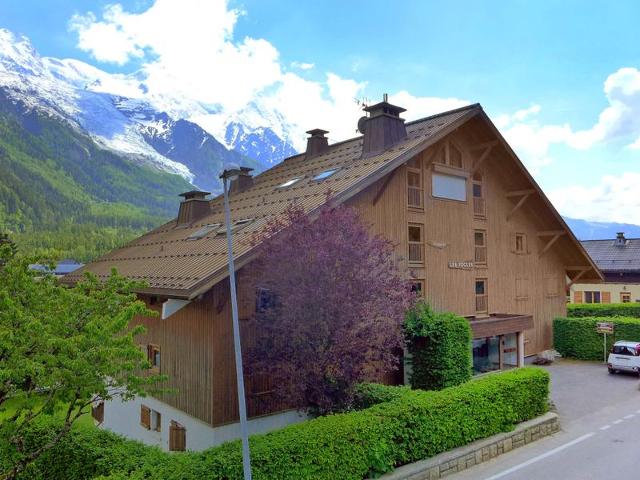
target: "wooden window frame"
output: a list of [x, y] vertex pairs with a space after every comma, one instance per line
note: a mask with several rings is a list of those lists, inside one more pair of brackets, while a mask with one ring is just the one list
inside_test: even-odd
[[[620, 302], [623, 303], [631, 303], [631, 293], [629, 292], [620, 292]], [[627, 300], [624, 299], [626, 298]]]
[[[446, 139], [443, 143], [436, 154], [434, 161], [435, 164], [442, 165], [455, 169], [459, 171], [463, 171], [465, 163], [465, 151], [458, 143], [451, 139]], [[451, 145], [460, 152], [462, 166], [456, 166], [452, 165], [451, 160]], [[444, 159], [444, 162], [438, 161], [439, 157]]]
[[[424, 224], [418, 223], [408, 223], [407, 230], [407, 235], [408, 253], [407, 257], [409, 265], [424, 265], [424, 247], [425, 241], [424, 228]], [[418, 242], [410, 240], [409, 232], [410, 228], [420, 228], [420, 241]], [[420, 255], [420, 259], [418, 260], [412, 259], [411, 251], [419, 251]]]
[[[485, 194], [484, 177], [479, 174], [472, 176], [471, 182], [472, 186], [472, 190], [471, 194], [473, 205], [474, 216], [478, 218], [486, 218], [486, 205]], [[475, 186], [479, 186], [481, 195], [479, 196], [475, 196]]]
[[[407, 207], [411, 209], [424, 210], [424, 177], [421, 159], [415, 158], [407, 163], [406, 181], [407, 189]], [[418, 176], [418, 187], [410, 185], [409, 179], [411, 174], [414, 174]], [[411, 203], [412, 195], [413, 190], [413, 197], [419, 198], [419, 203], [415, 204]]]
[[141, 405], [140, 412], [140, 425], [142, 425], [145, 429], [150, 430], [151, 428], [151, 408], [150, 408], [145, 405]]
[[[588, 304], [599, 304], [603, 303], [602, 300], [602, 293], [599, 291], [584, 291], [583, 294], [583, 303]], [[596, 296], [597, 294], [598, 300], [596, 303], [594, 300]], [[588, 301], [588, 297], [589, 299], [591, 301]]]
[[[474, 229], [474, 265], [483, 266], [487, 265], [488, 248], [487, 241], [487, 231], [483, 229]], [[481, 233], [483, 241], [482, 245], [478, 245], [476, 242], [476, 235]]]
[[[522, 232], [514, 232], [513, 237], [512, 252], [518, 255], [524, 255], [528, 254], [528, 243], [527, 234]], [[518, 243], [521, 243], [521, 248], [518, 248]], [[517, 241], [521, 238], [521, 242]]]
[[[489, 310], [488, 299], [488, 279], [484, 277], [475, 278], [474, 283], [475, 305], [475, 310], [476, 314], [481, 314], [488, 315]], [[477, 282], [484, 282], [484, 294], [478, 294], [477, 292]], [[484, 303], [484, 308], [481, 307]]]
[[[150, 370], [154, 373], [160, 373], [161, 368], [162, 358], [161, 349], [159, 345], [155, 344], [147, 344], [147, 359], [151, 365]], [[156, 360], [159, 356], [159, 362], [156, 363]], [[155, 356], [157, 352], [158, 356]]]
[[[425, 290], [424, 292], [425, 284], [425, 280], [423, 279], [412, 279], [410, 280], [411, 284], [411, 291], [416, 293], [416, 295], [420, 298], [424, 298]], [[417, 288], [413, 288], [417, 286], [419, 287]]]
[[169, 430], [169, 451], [186, 451], [186, 428], [178, 422], [171, 420]]

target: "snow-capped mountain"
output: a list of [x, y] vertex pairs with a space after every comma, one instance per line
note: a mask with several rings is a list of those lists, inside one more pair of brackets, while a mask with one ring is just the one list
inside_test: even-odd
[[[126, 75], [108, 73], [78, 60], [41, 57], [25, 36], [17, 36], [5, 29], [0, 29], [0, 87], [6, 96], [25, 106], [26, 110], [34, 110], [63, 120], [85, 133], [104, 148], [125, 156], [136, 163], [149, 165], [160, 170], [178, 174], [196, 186], [215, 192], [221, 191], [217, 174], [225, 164], [232, 163], [245, 165], [260, 171], [295, 153], [291, 145], [280, 137], [267, 125], [248, 125], [228, 118], [214, 129], [203, 123], [199, 126], [196, 119], [211, 117], [216, 107], [206, 106], [185, 98], [157, 98], [148, 95], [143, 76], [138, 73]], [[212, 133], [217, 133], [217, 140]]]

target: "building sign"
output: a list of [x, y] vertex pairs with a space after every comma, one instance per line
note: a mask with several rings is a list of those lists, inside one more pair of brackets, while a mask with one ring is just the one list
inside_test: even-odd
[[614, 324], [610, 322], [598, 322], [596, 326], [597, 328], [597, 332], [600, 333], [612, 334], [614, 330]]
[[474, 263], [471, 261], [450, 261], [447, 266], [451, 269], [455, 269], [470, 270], [474, 268]]

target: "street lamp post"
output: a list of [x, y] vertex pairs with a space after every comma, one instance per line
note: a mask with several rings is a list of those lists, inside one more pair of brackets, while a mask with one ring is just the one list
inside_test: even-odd
[[228, 254], [229, 275], [231, 298], [232, 318], [236, 373], [237, 381], [237, 388], [243, 459], [243, 464], [244, 480], [251, 480], [252, 478], [248, 437], [248, 429], [245, 396], [242, 359], [238, 313], [234, 262], [232, 250], [232, 233], [229, 203], [229, 194], [230, 182], [242, 172], [237, 168], [231, 168], [223, 171], [219, 177], [223, 179], [224, 201], [224, 208]]

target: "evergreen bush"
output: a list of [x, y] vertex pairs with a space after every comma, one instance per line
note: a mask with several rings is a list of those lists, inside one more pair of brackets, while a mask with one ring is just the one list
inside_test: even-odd
[[567, 304], [567, 313], [568, 317], [615, 317], [615, 316], [640, 318], [640, 303], [621, 303], [617, 304]]

